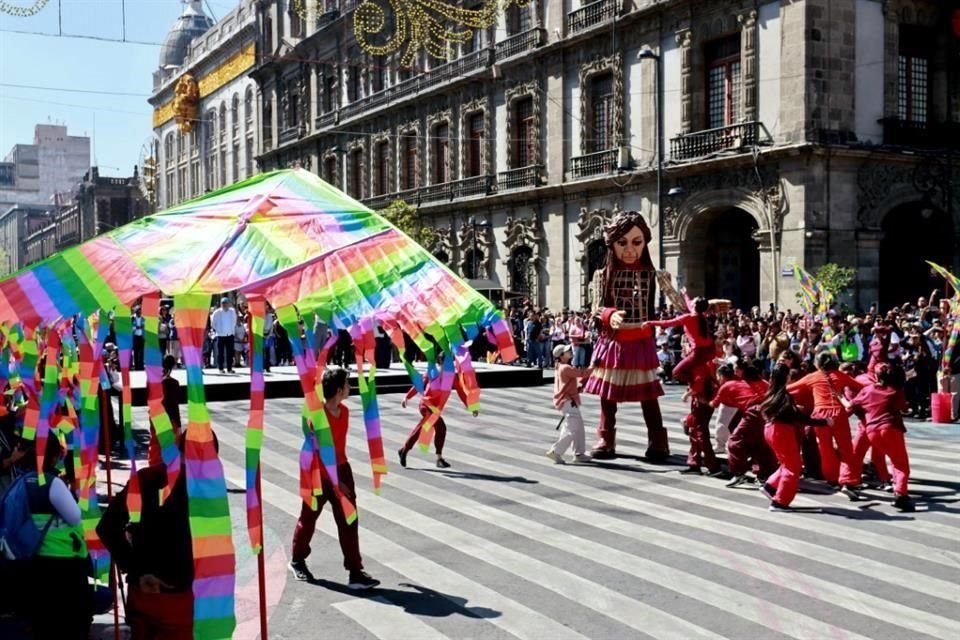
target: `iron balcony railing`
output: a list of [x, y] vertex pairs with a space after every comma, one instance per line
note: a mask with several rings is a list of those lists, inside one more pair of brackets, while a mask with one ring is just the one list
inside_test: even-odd
[[574, 35], [580, 32], [600, 24], [613, 20], [617, 16], [619, 0], [599, 0], [581, 8], [568, 14], [566, 23], [568, 36]]
[[540, 186], [541, 182], [542, 169], [542, 165], [532, 165], [524, 167], [510, 170], [498, 174], [497, 183], [497, 189], [501, 191], [524, 188], [534, 188]]
[[382, 208], [399, 199], [411, 204], [447, 201], [475, 196], [488, 195], [494, 192], [496, 188], [494, 175], [481, 175], [466, 178], [461, 180], [435, 184], [413, 189], [376, 195], [363, 200], [364, 204], [373, 209]]
[[495, 44], [495, 58], [497, 62], [542, 46], [545, 40], [545, 30], [541, 28], [534, 28], [527, 31], [517, 34]]
[[314, 129], [316, 131], [332, 126], [338, 122], [339, 118], [339, 110], [334, 109], [321, 114], [315, 118]]
[[682, 161], [697, 158], [724, 151], [739, 151], [747, 147], [771, 143], [772, 139], [763, 124], [757, 121], [752, 121], [679, 135], [670, 140], [671, 161]]
[[571, 157], [571, 178], [575, 180], [593, 176], [610, 174], [617, 170], [619, 148], [610, 149], [581, 156]]
[[300, 130], [298, 126], [294, 125], [286, 128], [281, 132], [279, 140], [279, 144], [284, 144], [298, 139]]
[[960, 125], [953, 123], [935, 123], [927, 121], [922, 122], [896, 118], [886, 118], [879, 121], [883, 126], [883, 141], [886, 145], [935, 149], [955, 149], [960, 147]]

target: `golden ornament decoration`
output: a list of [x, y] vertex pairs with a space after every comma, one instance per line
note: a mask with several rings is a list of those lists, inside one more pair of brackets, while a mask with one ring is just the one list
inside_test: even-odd
[[32, 6], [26, 6], [11, 4], [3, 0], [0, 0], [0, 11], [15, 17], [31, 17], [42, 11], [50, 0], [36, 0]]
[[[450, 45], [469, 41], [473, 36], [473, 30], [489, 28], [495, 24], [500, 13], [513, 5], [526, 7], [531, 0], [486, 0], [477, 8], [468, 9], [452, 5], [441, 0], [365, 0], [353, 13], [355, 37], [360, 47], [368, 54], [379, 56], [392, 54], [403, 49], [399, 63], [406, 66], [410, 65], [419, 50], [423, 49], [431, 56], [438, 59], [448, 59]], [[387, 12], [380, 3], [388, 4], [394, 16], [394, 33], [384, 33], [387, 25]], [[387, 39], [381, 44], [371, 43], [370, 36], [384, 35]]]
[[184, 74], [177, 83], [173, 105], [176, 123], [179, 131], [185, 134], [193, 130], [193, 123], [197, 120], [200, 94], [197, 82], [191, 74]]

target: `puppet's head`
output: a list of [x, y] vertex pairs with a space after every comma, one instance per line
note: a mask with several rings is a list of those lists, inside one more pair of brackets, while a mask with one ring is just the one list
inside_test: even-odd
[[654, 269], [649, 250], [649, 243], [651, 239], [651, 232], [642, 215], [636, 211], [628, 211], [618, 215], [609, 223], [604, 228], [605, 241], [612, 254], [608, 259], [608, 263], [618, 266], [625, 266], [644, 269]]

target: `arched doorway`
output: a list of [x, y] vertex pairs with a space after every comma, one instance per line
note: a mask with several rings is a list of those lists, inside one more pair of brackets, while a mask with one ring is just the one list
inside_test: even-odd
[[582, 308], [586, 309], [590, 309], [594, 301], [589, 297], [591, 296], [590, 285], [596, 272], [605, 266], [607, 257], [608, 249], [604, 240], [594, 240], [588, 244], [585, 253], [583, 267], [582, 296]]
[[932, 290], [943, 287], [943, 279], [933, 273], [925, 261], [930, 260], [951, 269], [956, 249], [953, 225], [945, 211], [918, 202], [898, 206], [885, 216], [882, 223], [883, 236], [880, 247], [879, 295], [880, 309], [885, 311], [908, 302], [915, 303], [918, 297], [929, 295]]
[[753, 237], [759, 226], [750, 214], [735, 206], [723, 209], [717, 209], [700, 214], [691, 222], [681, 249], [681, 274], [685, 281], [680, 284], [688, 287], [691, 296], [696, 295], [729, 299], [735, 308], [747, 309], [760, 304], [760, 256], [757, 242]]

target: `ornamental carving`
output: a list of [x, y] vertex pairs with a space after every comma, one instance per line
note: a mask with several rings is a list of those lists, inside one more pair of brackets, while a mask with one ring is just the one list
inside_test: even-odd
[[460, 114], [460, 137], [461, 178], [465, 178], [470, 164], [469, 154], [470, 150], [469, 140], [472, 133], [469, 129], [471, 116], [481, 112], [483, 116], [483, 134], [480, 151], [481, 155], [480, 165], [481, 169], [481, 175], [489, 175], [493, 174], [492, 161], [492, 155], [489, 151], [489, 144], [492, 128], [492, 112], [485, 97], [479, 97], [461, 105]]
[[488, 268], [491, 254], [492, 236], [492, 227], [488, 224], [473, 224], [469, 221], [464, 221], [461, 226], [457, 242], [457, 252], [460, 258], [459, 265], [459, 273], [466, 275], [468, 271], [468, 262], [472, 259], [474, 248], [482, 258], [478, 261], [476, 271], [473, 275], [473, 279], [489, 279]]
[[453, 265], [455, 250], [452, 229], [446, 226], [436, 228], [429, 251], [439, 260], [448, 266]]
[[[445, 110], [429, 115], [426, 120], [426, 124], [429, 138], [431, 142], [437, 141], [436, 129], [439, 125], [447, 124], [447, 152], [445, 160], [445, 175], [448, 182], [453, 180], [455, 151], [453, 147], [454, 141], [450, 134], [453, 127], [452, 116], [452, 112], [449, 108]], [[433, 156], [437, 150], [438, 144], [428, 144], [429, 166], [433, 167], [437, 160]]]
[[510, 87], [505, 90], [504, 94], [508, 112], [507, 123], [507, 132], [506, 139], [511, 143], [507, 145], [508, 155], [508, 165], [510, 169], [523, 168], [517, 165], [517, 145], [512, 143], [515, 137], [515, 126], [514, 105], [518, 100], [530, 98], [532, 102], [533, 136], [533, 158], [532, 165], [542, 165], [542, 152], [541, 145], [542, 133], [540, 87], [537, 81], [533, 80], [528, 82]]
[[[543, 254], [543, 234], [539, 221], [533, 217], [516, 219], [511, 216], [505, 220], [505, 236], [503, 243], [506, 249], [505, 257], [508, 274], [508, 288], [513, 291], [527, 294], [536, 307], [540, 305], [540, 281], [545, 262]], [[527, 264], [517, 264], [519, 258], [523, 259]], [[519, 283], [518, 278], [525, 281]]]
[[177, 83], [174, 98], [174, 108], [175, 120], [179, 131], [184, 134], [191, 132], [198, 117], [199, 101], [200, 95], [197, 83], [192, 74], [184, 74]]
[[589, 90], [590, 80], [595, 76], [607, 73], [612, 74], [613, 98], [613, 114], [611, 126], [611, 148], [617, 148], [622, 144], [624, 133], [624, 74], [621, 54], [617, 53], [611, 56], [601, 58], [582, 66], [580, 70], [580, 111], [582, 115], [581, 120], [580, 145], [581, 155], [586, 155], [597, 149], [590, 149], [590, 142], [596, 134], [593, 128], [592, 106], [594, 102]]
[[[926, 200], [936, 207], [947, 210], [946, 198], [948, 175], [944, 164], [933, 158], [926, 158], [912, 164], [892, 164], [864, 163], [858, 170], [857, 179], [859, 208], [857, 214], [858, 221], [863, 227], [875, 229], [880, 228], [884, 216], [893, 208], [901, 204]], [[960, 169], [954, 169], [953, 176], [954, 189], [960, 181]]]
[[581, 276], [581, 307], [588, 307], [590, 298], [589, 284], [593, 275], [606, 261], [607, 248], [604, 238], [604, 226], [621, 213], [622, 209], [619, 204], [615, 204], [612, 210], [606, 209], [595, 209], [591, 210], [586, 207], [581, 207], [578, 216], [578, 230], [575, 235], [580, 244], [577, 260], [580, 264]]

